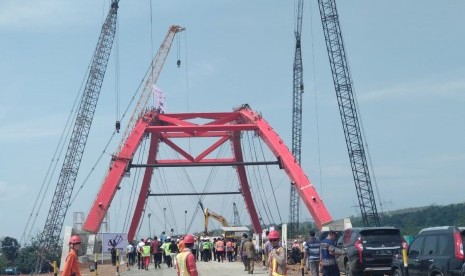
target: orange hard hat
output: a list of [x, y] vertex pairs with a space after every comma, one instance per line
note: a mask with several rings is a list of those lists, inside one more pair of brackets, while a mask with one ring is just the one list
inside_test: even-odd
[[188, 234], [184, 236], [184, 240], [183, 238], [185, 244], [194, 244], [195, 240], [193, 235]]
[[270, 240], [279, 240], [279, 236], [280, 236], [279, 232], [275, 230], [271, 230], [268, 236], [269, 241]]
[[76, 235], [72, 235], [74, 236], [71, 236], [69, 243], [70, 244], [79, 244], [81, 243], [81, 239], [80, 236]]

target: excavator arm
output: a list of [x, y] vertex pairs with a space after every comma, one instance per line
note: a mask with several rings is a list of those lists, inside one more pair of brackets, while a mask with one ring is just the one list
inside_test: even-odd
[[208, 227], [209, 217], [211, 217], [219, 222], [225, 227], [229, 226], [229, 225], [226, 219], [222, 216], [206, 208], [204, 210], [204, 223], [205, 227], [204, 232], [206, 236], [208, 233]]

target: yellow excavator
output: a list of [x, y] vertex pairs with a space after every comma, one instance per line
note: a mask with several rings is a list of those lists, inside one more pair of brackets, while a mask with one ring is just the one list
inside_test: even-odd
[[208, 234], [208, 229], [209, 217], [211, 217], [221, 223], [223, 227], [228, 227], [229, 225], [226, 219], [222, 216], [206, 208], [203, 209], [204, 215], [204, 226], [205, 224], [204, 233], [206, 237]]

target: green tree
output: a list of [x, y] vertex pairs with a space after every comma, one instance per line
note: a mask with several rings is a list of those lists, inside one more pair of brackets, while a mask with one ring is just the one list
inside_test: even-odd
[[10, 237], [6, 236], [8, 237], [5, 237], [0, 240], [1, 244], [1, 249], [2, 255], [4, 255], [7, 262], [13, 264], [17, 256], [20, 246], [18, 242], [15, 238]]
[[4, 273], [5, 268], [8, 266], [7, 261], [4, 255], [2, 254], [0, 254], [0, 273]]

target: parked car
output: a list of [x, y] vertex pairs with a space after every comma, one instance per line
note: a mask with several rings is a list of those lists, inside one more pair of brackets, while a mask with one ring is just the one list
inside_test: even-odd
[[16, 267], [9, 267], [5, 269], [5, 274], [8, 275], [17, 275], [19, 274]]
[[442, 227], [434, 227], [422, 229], [415, 237], [409, 246], [407, 253], [407, 266], [404, 265], [402, 254], [399, 254], [394, 257], [392, 264], [392, 276], [440, 276], [445, 275], [456, 276], [465, 276], [465, 257], [464, 253], [465, 227], [444, 226]]
[[378, 275], [389, 274], [391, 271], [391, 263], [395, 254], [398, 254], [403, 246], [407, 246], [398, 229], [393, 227], [363, 227], [359, 228], [351, 228], [344, 230], [343, 235], [338, 239], [337, 246], [341, 254], [336, 259], [340, 270], [345, 272], [346, 276], [365, 275]]

